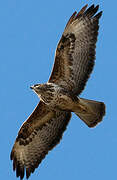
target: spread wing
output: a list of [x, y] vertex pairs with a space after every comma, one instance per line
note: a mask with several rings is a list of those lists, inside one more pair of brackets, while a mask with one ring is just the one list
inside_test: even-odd
[[40, 164], [42, 160], [48, 152], [50, 150], [57, 144], [58, 144], [67, 125], [71, 117], [71, 113], [67, 112], [61, 112], [63, 111], [55, 112], [57, 113], [48, 110], [46, 105], [42, 102], [40, 102], [32, 114], [28, 119], [22, 126], [19, 132], [12, 150], [11, 155], [11, 160], [13, 160], [13, 170], [16, 170], [16, 176], [21, 178], [22, 179], [23, 179], [25, 171], [26, 171], [26, 175], [27, 179], [30, 175], [30, 174], [34, 172], [35, 168], [37, 168], [39, 164]]
[[85, 85], [93, 68], [94, 64], [95, 55], [95, 51], [97, 38], [99, 26], [99, 18], [101, 17], [102, 13], [102, 12], [97, 13], [99, 6], [94, 7], [94, 5], [93, 5], [86, 10], [87, 5], [83, 7], [79, 13], [75, 12], [71, 17], [67, 24], [56, 50], [55, 58], [55, 62], [54, 64], [52, 73], [50, 77], [49, 82], [52, 82], [62, 86], [63, 87], [71, 91], [77, 95], [79, 95], [84, 88]]

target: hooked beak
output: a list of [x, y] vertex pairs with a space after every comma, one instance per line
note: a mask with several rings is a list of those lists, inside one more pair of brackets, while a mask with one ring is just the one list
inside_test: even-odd
[[31, 89], [37, 93], [41, 92], [42, 90], [40, 86], [38, 85], [40, 84], [38, 84], [30, 86], [30, 90]]
[[30, 90], [31, 88], [33, 91], [34, 87], [35, 86], [30, 86]]

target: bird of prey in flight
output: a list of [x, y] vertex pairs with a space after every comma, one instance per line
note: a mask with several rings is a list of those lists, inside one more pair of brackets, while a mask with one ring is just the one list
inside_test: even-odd
[[73, 112], [89, 127], [93, 127], [97, 125], [102, 119], [105, 113], [105, 106], [103, 102], [96, 101], [84, 99], [79, 97], [80, 93], [82, 92], [91, 73], [93, 69], [95, 62], [95, 52], [99, 26], [99, 20], [102, 14], [102, 11], [98, 13], [99, 5], [95, 6], [93, 5], [87, 9], [87, 4], [78, 12], [74, 12], [70, 18], [65, 28], [61, 38], [58, 44], [55, 55], [55, 60], [52, 72], [49, 79], [47, 83], [43, 84], [37, 84], [30, 87], [37, 94], [40, 99], [39, 103], [33, 112], [23, 124], [20, 129], [12, 150], [10, 158], [13, 160], [13, 168], [16, 172], [16, 176], [23, 180], [25, 172], [27, 179], [35, 170], [51, 149], [57, 145], [60, 141], [65, 130], [70, 120], [71, 116], [71, 112]]

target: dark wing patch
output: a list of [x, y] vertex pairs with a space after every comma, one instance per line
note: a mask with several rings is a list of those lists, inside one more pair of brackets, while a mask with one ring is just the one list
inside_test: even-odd
[[[13, 160], [13, 170], [16, 170], [16, 176], [21, 178], [22, 180], [23, 178], [26, 170], [26, 175], [27, 179], [30, 175], [30, 174], [34, 172], [35, 168], [37, 168], [48, 152], [50, 150], [57, 144], [58, 144], [62, 136], [71, 117], [71, 113], [59, 111], [60, 112], [55, 113], [53, 117], [48, 118], [48, 121], [46, 121], [40, 125], [41, 117], [45, 118], [44, 117], [44, 114], [40, 114], [45, 111], [49, 112], [50, 111], [46, 110], [46, 105], [41, 102], [41, 107], [37, 106], [37, 107], [31, 116], [31, 120], [30, 118], [24, 123], [19, 132], [12, 150], [11, 155], [11, 160]], [[38, 118], [38, 114], [40, 118], [36, 124], [35, 122]], [[47, 119], [47, 113], [46, 115], [45, 113], [46, 117]], [[33, 116], [34, 114], [34, 118], [33, 120]]]
[[57, 47], [55, 58], [55, 62], [53, 68], [52, 73], [50, 77], [49, 82], [52, 82], [64, 87], [65, 88], [73, 92], [74, 94], [79, 95], [82, 91], [92, 71], [94, 65], [95, 55], [95, 51], [97, 38], [99, 26], [99, 18], [101, 17], [102, 13], [102, 12], [97, 13], [99, 6], [94, 7], [94, 5], [93, 5], [86, 10], [87, 5], [86, 4], [77, 15], [76, 11], [71, 17], [67, 24], [61, 39]]

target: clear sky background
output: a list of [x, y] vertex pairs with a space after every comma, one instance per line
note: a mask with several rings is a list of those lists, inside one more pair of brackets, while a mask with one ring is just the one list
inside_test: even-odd
[[76, 179], [83, 180], [100, 180], [104, 179], [109, 180], [117, 180], [117, 119], [116, 115], [117, 109], [117, 44], [117, 1], [107, 1], [109, 0], [102, 1], [96, 0], [92, 1], [82, 0], [52, 0], [48, 1], [30, 0], [5, 0], [0, 2], [0, 84], [0, 140], [1, 144], [0, 153], [0, 179], [9, 180], [15, 180], [16, 178], [15, 174], [12, 170], [12, 164], [10, 160], [10, 153], [19, 129], [23, 122], [31, 113], [39, 101], [38, 97], [31, 91], [30, 86], [36, 83], [42, 83], [47, 81], [49, 77], [54, 60], [55, 49], [69, 18], [75, 10], [80, 10], [82, 6], [88, 3], [90, 6], [93, 2], [95, 5], [100, 4], [100, 10], [103, 10], [103, 15], [100, 21], [100, 28], [96, 52], [96, 62], [94, 70], [84, 92], [82, 93], [82, 97], [95, 100], [104, 101], [106, 105], [106, 115], [104, 118], [103, 122], [93, 129], [88, 128], [83, 122], [74, 115], [73, 115], [71, 120], [60, 144], [49, 153], [35, 172], [30, 178], [32, 180], [66, 180]]

